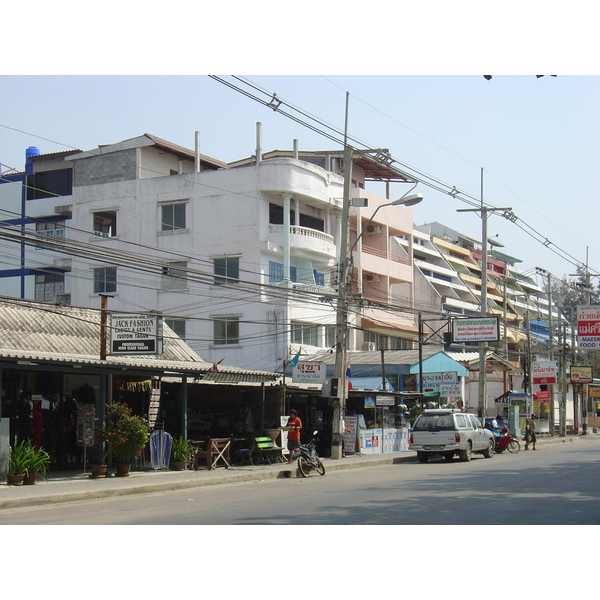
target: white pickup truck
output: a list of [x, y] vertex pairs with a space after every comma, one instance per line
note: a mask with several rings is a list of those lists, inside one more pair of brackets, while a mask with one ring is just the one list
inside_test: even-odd
[[495, 442], [493, 433], [483, 427], [478, 417], [472, 414], [461, 412], [457, 409], [432, 409], [424, 411], [416, 420], [411, 430], [409, 438], [409, 449], [417, 451], [417, 459], [422, 463], [427, 462], [430, 456], [441, 455], [450, 462], [457, 453], [461, 461], [470, 461], [473, 453], [481, 453], [486, 458], [493, 458]]

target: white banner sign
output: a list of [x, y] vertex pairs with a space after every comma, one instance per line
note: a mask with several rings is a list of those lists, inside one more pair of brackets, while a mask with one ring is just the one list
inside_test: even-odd
[[292, 381], [295, 383], [305, 383], [324, 384], [326, 379], [326, 365], [323, 363], [299, 363], [292, 369]]
[[458, 386], [458, 376], [457, 372], [437, 372], [435, 373], [423, 373], [423, 392], [430, 392], [439, 393], [442, 395], [442, 385]]
[[499, 326], [497, 317], [483, 317], [481, 318], [454, 318], [452, 321], [452, 336], [453, 342], [486, 341], [499, 341]]
[[532, 384], [546, 384], [557, 383], [557, 361], [540, 361], [532, 363]]

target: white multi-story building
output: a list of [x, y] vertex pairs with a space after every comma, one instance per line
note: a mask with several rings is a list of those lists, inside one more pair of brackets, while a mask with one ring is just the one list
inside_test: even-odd
[[[299, 350], [307, 354], [334, 345], [336, 285], [340, 248], [344, 164], [342, 152], [275, 152], [228, 164], [147, 134], [87, 151], [32, 156], [30, 173], [0, 186], [0, 201], [5, 268], [1, 272], [4, 294], [87, 307], [100, 307], [99, 295], [107, 295], [109, 310], [134, 312], [159, 311], [173, 329], [206, 360], [270, 371], [280, 371], [284, 362]], [[351, 320], [353, 325], [350, 347], [363, 347], [365, 343], [383, 335], [401, 339], [398, 345], [409, 344], [416, 335], [412, 265], [412, 209], [403, 206], [381, 208], [373, 230], [360, 239], [353, 253]], [[404, 175], [364, 154], [352, 162], [352, 197], [368, 198], [368, 207], [350, 209], [350, 248], [356, 239], [358, 230], [387, 199], [366, 190], [367, 182], [406, 183]], [[409, 245], [397, 242], [404, 235]]]

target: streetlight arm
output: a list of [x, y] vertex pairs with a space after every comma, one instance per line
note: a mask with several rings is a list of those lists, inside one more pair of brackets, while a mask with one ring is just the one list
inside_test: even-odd
[[390, 206], [394, 203], [388, 203], [379, 206], [374, 212], [360, 233], [357, 237], [349, 251], [350, 255], [356, 247], [358, 242], [366, 231], [369, 226], [372, 222], [375, 216], [380, 209], [384, 207]]
[[[401, 205], [406, 206], [412, 206], [422, 201], [423, 196], [420, 194], [407, 195], [408, 192], [400, 198], [389, 203], [378, 206], [354, 242], [348, 253], [351, 254], [367, 229], [374, 219], [378, 211], [382, 208], [390, 206], [397, 206]], [[410, 191], [416, 187], [416, 183]]]

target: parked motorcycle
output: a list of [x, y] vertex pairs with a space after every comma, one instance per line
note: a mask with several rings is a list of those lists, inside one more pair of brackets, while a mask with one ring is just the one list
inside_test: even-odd
[[520, 450], [520, 445], [517, 439], [510, 435], [510, 434], [506, 428], [503, 428], [500, 436], [495, 439], [495, 453], [501, 453], [505, 450], [507, 450], [511, 453], [518, 453]]
[[322, 476], [325, 474], [325, 468], [320, 459], [316, 451], [316, 442], [320, 440], [316, 436], [318, 432], [316, 429], [313, 433], [313, 437], [309, 443], [302, 445], [293, 452], [293, 459], [298, 459], [298, 466], [300, 473], [303, 477], [307, 477], [313, 469]]

